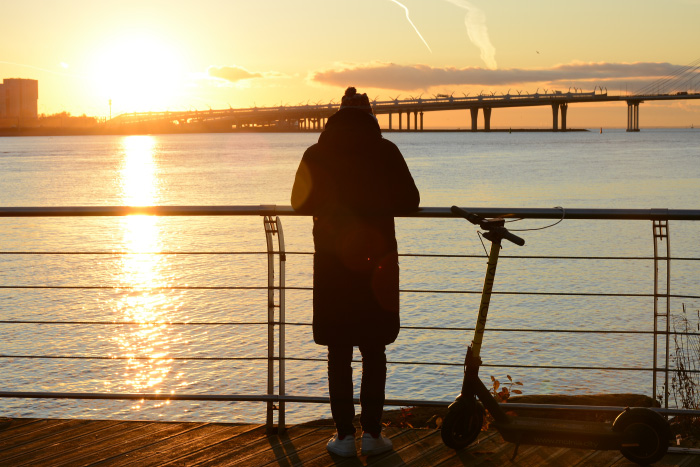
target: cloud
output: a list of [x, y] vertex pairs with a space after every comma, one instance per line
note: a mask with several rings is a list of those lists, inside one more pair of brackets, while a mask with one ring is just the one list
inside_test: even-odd
[[233, 83], [245, 80], [257, 78], [262, 78], [264, 75], [258, 72], [251, 72], [242, 67], [234, 66], [221, 66], [223, 67], [210, 66], [207, 71], [208, 76], [210, 77], [222, 79]]
[[392, 63], [376, 63], [343, 67], [339, 69], [317, 71], [311, 75], [311, 80], [316, 83], [343, 87], [350, 85], [367, 88], [408, 91], [417, 90], [426, 90], [432, 87], [452, 85], [471, 85], [499, 87], [543, 83], [547, 83], [571, 86], [589, 83], [591, 88], [596, 85], [616, 84], [626, 80], [637, 82], [654, 80], [668, 76], [678, 72], [683, 66], [666, 63], [587, 63], [576, 62], [547, 68], [525, 69], [520, 68], [500, 69], [487, 69], [476, 67], [461, 68], [449, 67], [438, 68], [425, 65], [400, 65]]

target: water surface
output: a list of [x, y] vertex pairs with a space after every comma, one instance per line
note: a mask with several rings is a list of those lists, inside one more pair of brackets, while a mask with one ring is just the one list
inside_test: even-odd
[[[50, 252], [42, 255], [0, 255], [0, 286], [117, 287], [113, 288], [0, 289], [0, 319], [7, 321], [87, 321], [100, 324], [0, 324], [1, 355], [101, 357], [88, 359], [2, 358], [2, 390], [19, 391], [200, 393], [205, 394], [263, 394], [267, 385], [264, 360], [240, 361], [237, 357], [266, 357], [266, 327], [249, 324], [267, 319], [267, 291], [224, 288], [266, 286], [266, 257], [248, 254], [146, 254], [156, 252], [262, 252], [266, 250], [261, 217], [163, 218], [132, 216], [121, 218], [0, 218], [0, 252]], [[689, 130], [645, 130], [637, 134], [622, 131], [554, 133], [387, 133], [402, 151], [421, 192], [422, 206], [566, 208], [655, 208], [696, 209], [700, 182], [700, 132]], [[309, 134], [227, 134], [72, 137], [0, 138], [0, 203], [4, 206], [140, 205], [287, 205], [296, 168], [304, 149], [318, 138]], [[481, 357], [489, 365], [603, 366], [649, 368], [652, 363], [651, 335], [487, 332]], [[488, 328], [652, 330], [654, 301], [650, 297], [604, 296], [494, 295]], [[402, 323], [406, 326], [472, 327], [485, 267], [485, 258], [401, 257]], [[495, 291], [650, 294], [653, 290], [653, 265], [650, 261], [503, 259], [499, 267]], [[264, 420], [264, 404], [125, 401], [50, 401], [2, 399], [0, 415], [11, 416], [236, 421]], [[526, 247], [505, 246], [504, 255], [651, 257], [653, 253], [651, 221], [565, 221], [552, 228], [522, 232]], [[651, 373], [486, 367], [481, 375], [502, 378], [507, 374], [524, 383], [524, 393], [560, 393], [635, 392], [651, 395]], [[401, 254], [485, 254], [479, 238], [472, 226], [457, 219], [397, 219], [397, 234]], [[460, 389], [461, 367], [394, 363], [389, 370], [387, 398], [451, 400]], [[460, 363], [471, 336], [463, 331], [431, 331], [404, 329], [388, 351], [390, 361]], [[305, 396], [327, 395], [324, 362], [288, 362], [287, 393]], [[308, 324], [287, 329], [287, 356], [324, 360], [325, 348], [314, 345]], [[671, 222], [672, 254], [677, 257], [700, 257], [697, 223]], [[310, 218], [282, 218], [288, 252], [312, 252]], [[700, 296], [697, 262], [680, 261], [673, 264], [672, 293]], [[307, 290], [287, 291], [287, 320], [296, 323], [311, 323], [311, 292]], [[287, 286], [311, 287], [311, 255], [292, 254], [288, 255]], [[330, 415], [326, 406], [290, 404], [290, 422]], [[512, 228], [533, 229], [551, 224], [546, 219], [511, 223]], [[696, 299], [673, 299], [672, 311], [699, 306]], [[131, 254], [60, 254], [66, 252], [127, 252]], [[472, 292], [441, 294], [437, 291]]]

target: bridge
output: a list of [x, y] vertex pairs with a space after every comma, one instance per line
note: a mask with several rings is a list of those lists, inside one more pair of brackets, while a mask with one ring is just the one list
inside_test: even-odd
[[[483, 130], [491, 130], [491, 116], [494, 109], [520, 107], [549, 106], [552, 110], [552, 131], [567, 130], [567, 112], [570, 104], [610, 102], [626, 102], [628, 107], [627, 120], [627, 131], [639, 131], [639, 107], [641, 103], [651, 101], [700, 99], [700, 92], [691, 93], [679, 92], [673, 94], [611, 95], [603, 90], [590, 92], [560, 92], [525, 94], [495, 94], [459, 97], [444, 95], [429, 99], [415, 98], [370, 102], [376, 115], [389, 115], [389, 130], [424, 130], [424, 113], [451, 110], [468, 110], [471, 117], [471, 131], [477, 131], [477, 118], [480, 111], [483, 115]], [[228, 131], [245, 129], [264, 128], [284, 130], [319, 130], [323, 128], [328, 118], [340, 108], [338, 103], [308, 105], [238, 108], [202, 111], [158, 112], [145, 112], [121, 114], [106, 123], [107, 127], [115, 130], [138, 127], [147, 128], [151, 131], [165, 130], [169, 128], [173, 131], [203, 127], [216, 131]]]
[[[574, 92], [549, 91], [532, 93], [502, 94], [493, 93], [459, 97], [442, 94], [424, 100], [423, 97], [370, 102], [376, 115], [388, 115], [388, 130], [422, 131], [424, 127], [424, 116], [425, 112], [468, 110], [471, 117], [471, 131], [477, 131], [477, 119], [480, 111], [483, 115], [483, 130], [491, 131], [491, 116], [494, 109], [518, 107], [550, 106], [552, 110], [552, 131], [567, 131], [567, 115], [569, 104], [612, 102], [627, 102], [627, 131], [639, 131], [639, 107], [642, 102], [656, 101], [700, 99], [696, 81], [700, 76], [700, 59], [679, 69], [676, 73], [653, 82], [631, 95], [609, 95], [606, 88], [596, 86], [593, 92], [583, 92], [575, 87]], [[151, 132], [166, 131], [229, 131], [260, 128], [283, 130], [319, 130], [323, 128], [328, 118], [339, 109], [339, 104], [331, 102], [326, 104], [240, 108], [201, 111], [161, 112], [146, 112], [122, 114], [104, 124], [110, 131], [128, 131], [137, 128], [146, 129]], [[695, 92], [688, 91], [695, 86]]]

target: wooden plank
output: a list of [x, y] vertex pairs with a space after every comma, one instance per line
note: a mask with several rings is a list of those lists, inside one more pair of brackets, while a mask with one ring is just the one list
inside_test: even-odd
[[361, 437], [356, 437], [356, 449], [359, 457], [351, 458], [345, 458], [329, 453], [326, 448], [326, 442], [335, 432], [334, 428], [329, 428], [319, 442], [314, 445], [312, 449], [303, 450], [295, 454], [293, 461], [289, 463], [281, 462], [272, 462], [264, 466], [279, 465], [302, 465], [306, 467], [337, 466], [357, 466], [365, 458], [367, 465], [378, 465], [382, 462], [393, 467], [396, 463], [395, 453], [409, 447], [420, 440], [434, 435], [434, 430], [420, 429], [402, 429], [390, 427], [383, 430], [383, 435], [391, 439], [394, 449], [387, 453], [377, 456], [365, 457], [360, 455], [361, 443]]
[[[240, 435], [213, 445], [178, 459], [166, 465], [185, 465], [189, 466], [194, 465], [225, 465], [228, 463], [234, 463], [238, 460], [247, 458], [254, 453], [269, 447], [266, 434], [265, 427], [260, 427], [244, 433]], [[320, 430], [316, 427], [311, 427], [295, 426], [287, 430], [286, 436], [290, 439], [294, 439], [307, 433]]]
[[[343, 458], [339, 456], [331, 454], [327, 451], [324, 442], [321, 447], [315, 458], [309, 459], [304, 463], [304, 467], [349, 466], [357, 465], [357, 458]], [[400, 429], [391, 427], [384, 429], [383, 434], [392, 440], [394, 448], [393, 452], [401, 449], [415, 441], [416, 437], [411, 437], [408, 429]], [[367, 461], [377, 462], [391, 454], [387, 453], [379, 456], [373, 456]], [[359, 436], [356, 441], [356, 448], [359, 455], [361, 444]], [[330, 429], [327, 433], [327, 440], [331, 437], [336, 430]], [[429, 434], [425, 429], [425, 437]]]
[[480, 435], [477, 442], [464, 449], [458, 451], [450, 450], [453, 454], [438, 464], [445, 467], [455, 465], [494, 465], [489, 459], [500, 450], [508, 450], [512, 457], [512, 451], [513, 447], [503, 441], [502, 437], [495, 431], [490, 431]]
[[[462, 460], [469, 459], [470, 461], [469, 465], [495, 465], [497, 466], [510, 464], [510, 459], [512, 458], [515, 447], [513, 444], [504, 442], [499, 433], [487, 439], [488, 444], [484, 445], [481, 449], [476, 449], [476, 446], [471, 446], [468, 449], [456, 452], [457, 457]], [[473, 458], [474, 453], [482, 454]], [[444, 465], [453, 465], [448, 463]]]
[[18, 427], [31, 423], [34, 423], [42, 419], [26, 418], [5, 418], [0, 420], [0, 437], [4, 436], [12, 430]]
[[[555, 447], [521, 446], [514, 462], [510, 462], [515, 445], [503, 441], [498, 433], [481, 433], [478, 443], [457, 452], [443, 446], [439, 430], [386, 428], [385, 435], [392, 439], [394, 450], [378, 456], [346, 458], [331, 455], [326, 450], [326, 442], [335, 431], [332, 427], [306, 426], [292, 426], [285, 435], [267, 435], [263, 426], [255, 425], [117, 421], [13, 419], [9, 427], [0, 430], [0, 466], [49, 466], [53, 467], [102, 464], [111, 465], [154, 466], [235, 465], [241, 467], [282, 466], [327, 467], [354, 467], [358, 466], [391, 467], [402, 464], [407, 467], [440, 466], [495, 466], [510, 465], [514, 467], [605, 466], [625, 467], [634, 466], [617, 451], [593, 451]], [[689, 454], [668, 454], [656, 465], [664, 467], [700, 466], [700, 457]], [[360, 441], [358, 436], [357, 447], [359, 455]]]
[[696, 466], [700, 465], [700, 458], [698, 455], [688, 454], [682, 455], [684, 454], [674, 454], [670, 455], [667, 455], [663, 460], [669, 457], [675, 461], [676, 465], [683, 467]]
[[530, 466], [548, 466], [573, 465], [580, 461], [585, 457], [591, 454], [591, 451], [580, 449], [575, 449], [558, 447], [542, 446], [538, 446], [537, 449], [531, 450], [526, 453], [518, 454], [517, 461], [519, 465]]
[[619, 451], [585, 451], [586, 453], [582, 459], [577, 463], [572, 465], [583, 467], [586, 466], [598, 466], [602, 467], [607, 466], [611, 466], [624, 457], [622, 455]]
[[[551, 461], [546, 461], [561, 448], [547, 446], [527, 445], [521, 445], [515, 458], [512, 463], [514, 465], [520, 467], [553, 466], [557, 467], [561, 465], [560, 460], [555, 459]], [[580, 455], [573, 459], [573, 464], [579, 459]]]
[[[459, 456], [456, 451], [448, 447], [442, 442], [441, 435], [439, 430], [434, 430], [433, 436], [435, 441], [432, 447], [421, 452], [420, 456], [413, 460], [407, 462], [406, 466], [428, 466], [432, 467], [436, 465], [446, 463], [446, 462], [458, 465], [462, 465], [462, 460]], [[473, 456], [489, 454], [493, 452], [493, 448], [499, 444], [500, 436], [494, 432], [482, 433], [477, 439], [476, 443], [461, 451], [473, 453]]]
[[104, 429], [91, 432], [67, 442], [62, 442], [59, 449], [54, 449], [52, 453], [47, 452], [45, 457], [38, 459], [39, 462], [54, 466], [62, 465], [67, 462], [71, 462], [107, 448], [111, 445], [121, 444], [125, 437], [132, 436], [140, 431], [143, 432], [153, 429], [153, 425], [149, 422], [126, 421]]
[[0, 452], [6, 448], [24, 443], [43, 436], [47, 436], [71, 426], [88, 422], [86, 421], [76, 420], [42, 419], [20, 426], [13, 430], [7, 432], [6, 435], [0, 435]]
[[307, 466], [306, 461], [310, 459], [314, 459], [327, 452], [325, 448], [327, 441], [334, 431], [334, 429], [321, 429], [307, 433], [294, 439], [290, 439], [285, 436], [281, 437], [268, 437], [269, 444], [269, 448], [259, 452], [254, 455], [247, 458], [238, 460], [233, 464], [223, 464], [226, 465], [234, 465], [237, 467], [258, 467], [274, 465], [288, 466], [295, 465], [300, 465]]
[[[656, 467], [669, 467], [692, 466], [696, 466], [700, 465], [700, 456], [695, 455], [673, 454], [668, 454], [659, 461], [653, 465]], [[612, 464], [615, 467], [620, 467], [637, 466], [637, 464], [633, 463], [622, 456], [621, 455], [620, 459]]]
[[377, 457], [376, 459], [372, 458], [372, 465], [379, 467], [389, 467], [397, 465], [407, 465], [412, 462], [417, 463], [417, 465], [428, 465], [421, 463], [420, 459], [425, 452], [437, 447], [441, 449], [445, 448], [439, 433], [434, 430], [428, 430], [406, 429], [403, 437], [408, 437], [410, 442], [400, 447], [395, 447], [393, 451], [390, 451]]
[[[271, 435], [265, 436], [251, 443], [241, 450], [237, 450], [218, 457], [212, 461], [208, 461], [200, 465], [203, 466], [237, 466], [244, 462], [258, 466], [257, 460], [267, 456], [268, 461], [270, 452], [274, 452], [269, 438], [277, 435]], [[289, 444], [304, 438], [315, 435], [311, 442], [327, 437], [323, 429], [316, 427], [304, 427], [298, 430], [289, 429], [283, 436], [284, 442]], [[275, 455], [272, 459], [277, 459]]]
[[118, 461], [120, 465], [127, 465], [136, 464], [140, 466], [142, 462], [145, 462], [154, 455], [161, 456], [164, 460], [168, 460], [169, 452], [177, 448], [182, 444], [187, 444], [192, 442], [198, 438], [219, 432], [226, 427], [216, 424], [192, 424], [188, 423], [183, 425], [184, 428], [163, 438], [157, 438], [152, 440], [145, 444], [134, 446], [130, 450], [112, 458], [105, 459], [103, 462], [114, 462], [118, 456]]
[[169, 461], [162, 464], [164, 466], [189, 466], [196, 465], [236, 449], [247, 445], [256, 440], [260, 439], [265, 436], [266, 430], [264, 425], [247, 425], [247, 429], [228, 438], [196, 450], [178, 458]]
[[250, 425], [223, 424], [211, 426], [211, 430], [202, 429], [190, 432], [185, 435], [179, 436], [171, 439], [169, 443], [160, 443], [152, 446], [141, 456], [130, 455], [131, 459], [129, 465], [138, 465], [139, 467], [160, 466], [167, 462], [185, 462], [179, 460], [184, 456], [196, 451], [202, 450], [226, 440], [229, 440], [242, 433], [250, 430]]
[[31, 440], [4, 450], [2, 452], [2, 460], [9, 461], [12, 465], [17, 466], [28, 463], [35, 466], [39, 459], [59, 452], [74, 439], [121, 423], [120, 421], [97, 421], [81, 420], [80, 424], [71, 425], [60, 431], [52, 433], [51, 435], [38, 437]]
[[[143, 430], [139, 430], [130, 436], [121, 439], [120, 443], [112, 445], [105, 449], [94, 452], [89, 455], [79, 458], [80, 464], [84, 465], [89, 464], [114, 462], [116, 459], [126, 455], [133, 450], [147, 446], [176, 435], [206, 424], [202, 423], [156, 423], [150, 422]], [[73, 465], [73, 461], [67, 461], [66, 465]], [[58, 467], [55, 463], [52, 467]]]

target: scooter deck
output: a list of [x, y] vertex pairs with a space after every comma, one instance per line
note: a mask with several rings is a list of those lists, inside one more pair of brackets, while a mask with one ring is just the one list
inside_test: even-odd
[[509, 422], [493, 423], [506, 441], [518, 444], [528, 444], [600, 450], [619, 449], [622, 439], [622, 433], [612, 431], [612, 423], [607, 423], [524, 417], [511, 417]]

